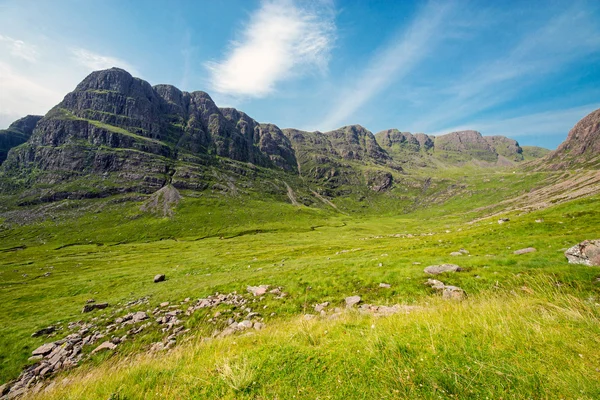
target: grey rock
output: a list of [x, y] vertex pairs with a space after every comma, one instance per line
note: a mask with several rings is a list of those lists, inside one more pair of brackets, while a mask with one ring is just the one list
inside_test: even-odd
[[135, 323], [140, 322], [149, 318], [147, 314], [146, 313], [142, 311], [137, 311], [132, 317], [132, 321]]
[[87, 313], [97, 309], [104, 309], [108, 307], [108, 303], [101, 303], [93, 304], [95, 303], [85, 304], [82, 310], [82, 313]]
[[31, 352], [33, 356], [39, 355], [43, 355], [42, 356], [49, 354], [53, 349], [57, 347], [55, 343], [46, 343]]
[[461, 252], [452, 252], [451, 251], [450, 256], [461, 256], [464, 254]]
[[458, 272], [462, 271], [462, 267], [461, 269], [458, 265], [450, 264], [443, 264], [439, 265], [435, 265], [429, 266], [424, 269], [424, 273], [432, 275], [436, 275], [447, 272]]
[[109, 341], [105, 341], [94, 349], [91, 354], [93, 354], [97, 353], [101, 351], [108, 350], [112, 350], [116, 349], [117, 345], [112, 343]]
[[581, 264], [589, 266], [600, 266], [600, 238], [595, 240], [586, 240], [568, 249], [564, 253], [570, 264]]
[[513, 252], [513, 254], [518, 255], [520, 255], [534, 252], [538, 251], [535, 248], [531, 247], [528, 248], [520, 249]]
[[345, 299], [346, 307], [352, 307], [360, 303], [361, 301], [361, 297], [359, 296], [350, 296]]
[[321, 313], [319, 312], [324, 311], [325, 308], [329, 306], [330, 303], [328, 302], [324, 302], [322, 303], [316, 304], [314, 307], [315, 311]]
[[434, 279], [428, 279], [425, 283], [426, 286], [431, 286], [433, 289], [438, 290], [443, 290], [445, 286], [444, 283], [438, 280]]
[[379, 286], [381, 288], [391, 288], [391, 285], [387, 283], [380, 283]]
[[153, 278], [154, 283], [157, 283], [165, 281], [166, 278], [164, 274], [158, 274]]
[[262, 330], [265, 326], [265, 324], [260, 322], [255, 322], [253, 326], [255, 330]]
[[248, 292], [253, 294], [255, 296], [260, 296], [264, 295], [267, 291], [269, 287], [269, 285], [261, 285], [259, 286], [248, 286], [247, 289]]
[[50, 334], [56, 331], [56, 327], [54, 326], [48, 326], [50, 327], [43, 328], [35, 332], [30, 336], [35, 337], [36, 337]]
[[252, 322], [248, 320], [244, 320], [238, 324], [238, 328], [245, 329], [247, 329], [252, 328], [253, 324]]
[[443, 299], [450, 300], [461, 300], [465, 298], [466, 296], [464, 290], [458, 287], [454, 286], [445, 286], [443, 290], [442, 295]]

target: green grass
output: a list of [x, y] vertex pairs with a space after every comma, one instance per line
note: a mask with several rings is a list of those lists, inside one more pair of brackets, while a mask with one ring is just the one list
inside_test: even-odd
[[[551, 175], [502, 172], [471, 173], [446, 169], [421, 196], [429, 202], [406, 215], [405, 209], [423, 188], [409, 189], [405, 198], [399, 186], [390, 193], [365, 198], [362, 203], [352, 198], [334, 200], [343, 213], [326, 206], [294, 207], [279, 194], [228, 196], [209, 192], [186, 192], [172, 220], [140, 212], [141, 202], [121, 201], [117, 198], [59, 202], [46, 218], [23, 225], [5, 222], [0, 235], [0, 383], [16, 377], [34, 348], [48, 340], [29, 336], [44, 326], [111, 315], [124, 302], [149, 296], [151, 308], [164, 300], [177, 304], [186, 297], [201, 298], [213, 293], [244, 292], [247, 285], [269, 284], [283, 287], [289, 295], [282, 300], [267, 299], [262, 303], [267, 330], [247, 336], [200, 342], [211, 333], [206, 313], [198, 312], [185, 323], [193, 332], [189, 341], [167, 355], [146, 356], [143, 350], [163, 336], [156, 327], [118, 348], [115, 358], [100, 354], [72, 372], [64, 373], [70, 383], [47, 395], [51, 398], [82, 398], [122, 398], [414, 398], [597, 398], [600, 394], [598, 379], [598, 306], [600, 289], [598, 268], [566, 264], [563, 249], [583, 240], [596, 238], [600, 217], [600, 197], [589, 197], [527, 214], [509, 213], [511, 221], [500, 226], [493, 217], [472, 222], [490, 211], [472, 211], [530, 189]], [[344, 297], [357, 294], [371, 304], [407, 304], [423, 306], [420, 312], [378, 319], [349, 314], [338, 320], [305, 321], [298, 317], [318, 302], [328, 301], [342, 307]], [[444, 283], [461, 286], [469, 296], [465, 302], [444, 303], [425, 285], [424, 266], [448, 262], [458, 263], [465, 271], [440, 277]], [[111, 303], [107, 311], [81, 315], [80, 310], [88, 298]], [[539, 251], [515, 257], [513, 250], [533, 246]], [[463, 247], [470, 251], [470, 256], [452, 257], [448, 254]], [[152, 284], [153, 275], [165, 272], [167, 282]], [[391, 289], [378, 288], [381, 281], [392, 285]]]

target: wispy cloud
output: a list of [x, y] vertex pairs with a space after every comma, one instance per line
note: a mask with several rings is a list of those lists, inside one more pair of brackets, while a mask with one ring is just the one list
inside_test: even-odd
[[137, 76], [137, 72], [133, 66], [127, 62], [118, 58], [98, 54], [83, 48], [73, 48], [71, 52], [75, 61], [80, 65], [91, 71], [101, 70], [113, 67], [120, 67]]
[[0, 43], [6, 45], [9, 49], [10, 54], [14, 57], [22, 59], [31, 63], [37, 62], [38, 52], [36, 47], [21, 40], [15, 39], [8, 36], [0, 35]]
[[572, 63], [600, 50], [600, 28], [579, 5], [563, 11], [537, 29], [530, 31], [521, 38], [510, 51], [491, 59], [487, 59], [471, 68], [462, 76], [456, 79], [454, 83], [434, 93], [429, 93], [430, 98], [424, 101], [431, 105], [428, 110], [410, 123], [410, 129], [427, 131], [444, 129], [449, 132], [447, 126], [461, 120], [467, 120], [481, 112], [514, 99], [528, 87], [542, 81], [552, 74], [568, 66]]
[[394, 36], [390, 42], [375, 53], [359, 78], [351, 85], [343, 90], [325, 120], [320, 123], [321, 129], [333, 129], [343, 123], [361, 107], [381, 91], [394, 82], [405, 77], [427, 57], [433, 49], [434, 43], [440, 40], [444, 23], [454, 4], [448, 2], [443, 4], [433, 1], [427, 4], [416, 16], [409, 25]]
[[335, 37], [334, 14], [330, 2], [296, 2], [292, 0], [264, 0], [259, 9], [250, 16], [250, 21], [241, 34], [241, 40], [231, 43], [231, 48], [223, 61], [205, 63], [211, 75], [211, 86], [216, 92], [236, 96], [263, 97], [273, 92], [277, 83], [310, 71], [322, 71], [326, 69]]

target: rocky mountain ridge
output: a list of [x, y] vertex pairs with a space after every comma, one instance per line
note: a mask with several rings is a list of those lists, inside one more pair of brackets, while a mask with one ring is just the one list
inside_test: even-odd
[[395, 159], [405, 163], [411, 163], [417, 166], [433, 166], [438, 162], [455, 165], [474, 161], [487, 163], [491, 165], [509, 165], [524, 161], [523, 149], [515, 140], [502, 136], [482, 136], [480, 132], [470, 130], [453, 132], [443, 135], [436, 136], [419, 133], [402, 132], [396, 129], [383, 130], [375, 135], [377, 140], [386, 151]]
[[[300, 178], [323, 194], [331, 196], [344, 195], [360, 187], [380, 192], [391, 188], [395, 180], [413, 166], [435, 167], [438, 163], [456, 165], [473, 161], [488, 165], [503, 165], [523, 161], [523, 151], [516, 141], [500, 136], [484, 137], [477, 131], [456, 132], [436, 137], [424, 134], [413, 134], [392, 129], [374, 134], [359, 125], [346, 126], [329, 132], [307, 132], [294, 129], [282, 129], [272, 124], [258, 122], [243, 112], [232, 108], [219, 108], [206, 92], [184, 92], [171, 85], [152, 85], [118, 68], [92, 72], [56, 106], [43, 117], [28, 117], [13, 124], [8, 131], [23, 131], [19, 138], [4, 145], [8, 153], [0, 168], [0, 185], [6, 190], [27, 190], [32, 188], [65, 186], [64, 193], [45, 196], [47, 201], [71, 196], [76, 192], [78, 197], [99, 196], [126, 191], [153, 193], [168, 184], [180, 189], [202, 190], [211, 187], [231, 187], [231, 173], [246, 176], [272, 171], [283, 179], [287, 176]], [[32, 196], [39, 196], [34, 189]]]

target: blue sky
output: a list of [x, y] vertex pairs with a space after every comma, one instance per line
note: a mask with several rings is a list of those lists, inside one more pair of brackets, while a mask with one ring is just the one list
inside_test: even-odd
[[436, 135], [463, 129], [476, 129], [487, 135], [505, 135], [516, 139], [522, 144], [555, 148], [579, 119], [600, 106], [600, 1], [400, 1], [282, 0], [166, 1], [0, 0], [0, 129], [24, 114], [44, 114], [91, 71], [118, 65], [153, 84], [169, 83], [188, 91], [203, 90], [209, 93], [219, 106], [234, 106], [261, 122], [272, 122], [279, 126], [324, 131], [351, 124], [360, 124], [374, 132], [390, 128]]

